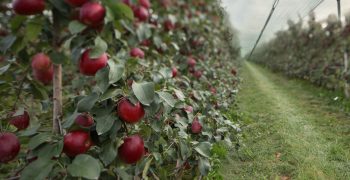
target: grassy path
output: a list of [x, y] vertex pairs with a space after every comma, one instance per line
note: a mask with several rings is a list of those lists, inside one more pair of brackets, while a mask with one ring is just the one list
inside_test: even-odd
[[296, 80], [289, 80], [272, 73], [251, 63], [245, 63], [243, 70], [241, 69], [243, 81], [242, 88], [238, 96], [238, 103], [241, 110], [244, 113], [243, 118], [246, 125], [243, 129], [244, 135], [243, 145], [238, 153], [232, 153], [234, 154], [222, 171], [226, 179], [285, 179], [326, 180], [339, 179], [350, 180], [350, 118], [325, 102], [317, 95], [321, 90]]

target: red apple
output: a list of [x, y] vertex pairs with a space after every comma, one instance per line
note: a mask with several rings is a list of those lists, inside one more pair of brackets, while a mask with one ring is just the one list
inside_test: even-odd
[[189, 162], [187, 160], [183, 165], [184, 169], [187, 170], [191, 169], [191, 166]]
[[189, 69], [188, 69], [190, 73], [194, 73], [195, 72], [195, 68], [193, 67], [189, 67]]
[[193, 58], [189, 57], [187, 61], [188, 66], [193, 67], [196, 65], [196, 60]]
[[194, 75], [195, 78], [200, 79], [202, 75], [202, 71], [198, 70], [196, 71], [195, 71], [193, 75]]
[[99, 3], [97, 2], [86, 2], [81, 8], [80, 12], [80, 16], [79, 18], [81, 22], [87, 25], [92, 27], [96, 27], [100, 26], [103, 22], [106, 12], [105, 8]]
[[210, 90], [212, 94], [216, 94], [217, 90], [216, 92], [216, 88], [212, 87], [211, 86]]
[[151, 7], [151, 4], [149, 0], [138, 0], [139, 4], [144, 7], [148, 9]]
[[174, 29], [175, 29], [175, 24], [170, 20], [168, 19], [164, 21], [164, 28], [166, 31], [170, 31]]
[[191, 106], [187, 106], [184, 108], [185, 112], [190, 113], [194, 112], [193, 111], [193, 107]]
[[166, 8], [170, 7], [171, 4], [171, 0], [161, 0], [161, 2], [160, 2], [163, 7]]
[[94, 123], [93, 117], [91, 116], [87, 113], [83, 113], [79, 115], [78, 115], [75, 120], [75, 123], [80, 126], [83, 127], [87, 128], [92, 126]]
[[36, 70], [37, 71], [48, 71], [52, 65], [52, 63], [50, 57], [43, 53], [40, 53], [36, 54], [36, 55], [32, 57], [32, 61], [31, 63], [32, 69]]
[[88, 2], [90, 0], [65, 0], [65, 2], [72, 6], [77, 7], [79, 7]]
[[134, 13], [135, 17], [136, 17], [141, 21], [147, 21], [150, 15], [148, 11], [148, 9], [144, 8], [146, 7], [141, 6], [139, 7], [134, 8]]
[[235, 68], [232, 68], [231, 72], [235, 77], [237, 74], [237, 72]]
[[0, 132], [0, 163], [6, 163], [14, 159], [18, 154], [20, 150], [20, 143], [16, 135], [12, 133], [6, 132]]
[[15, 126], [18, 130], [22, 130], [27, 128], [28, 127], [30, 122], [30, 118], [28, 113], [27, 111], [23, 111], [25, 112], [21, 115], [15, 116], [11, 118], [9, 123]]
[[139, 102], [135, 105], [132, 104], [127, 98], [123, 98], [123, 99], [119, 101], [117, 109], [117, 113], [120, 119], [128, 123], [135, 123], [139, 121], [144, 117], [145, 113], [144, 109], [140, 102]]
[[45, 0], [14, 0], [12, 3], [13, 10], [14, 10], [16, 14], [23, 15], [32, 15], [39, 14], [44, 11], [45, 7]]
[[130, 52], [130, 56], [136, 58], [142, 58], [143, 59], [145, 55], [143, 51], [139, 48], [133, 48]]
[[143, 40], [140, 44], [142, 46], [150, 47], [149, 46], [151, 45], [151, 41], [148, 39]]
[[64, 136], [64, 146], [63, 151], [67, 156], [71, 157], [75, 157], [76, 155], [85, 153], [89, 150], [92, 145], [92, 142], [90, 138], [89, 133], [84, 131], [78, 130], [79, 131], [74, 131], [70, 132]]
[[122, 0], [123, 3], [131, 7], [132, 5], [133, 4], [129, 1], [131, 0]]
[[192, 123], [191, 128], [191, 130], [193, 134], [197, 134], [201, 132], [202, 128], [202, 126], [199, 121], [198, 118], [195, 118]]
[[118, 152], [118, 157], [125, 163], [129, 164], [133, 164], [140, 160], [143, 157], [144, 153], [144, 142], [142, 138], [138, 135], [132, 135], [134, 136], [130, 136], [123, 139], [124, 143], [119, 147]]
[[173, 67], [172, 70], [172, 76], [173, 78], [177, 76], [178, 71], [176, 67]]
[[79, 63], [80, 72], [85, 75], [90, 76], [94, 76], [98, 70], [102, 69], [103, 68], [107, 65], [108, 58], [106, 53], [103, 53], [100, 57], [92, 59], [89, 56], [90, 49], [86, 49], [83, 53]]
[[33, 73], [34, 79], [35, 79], [41, 82], [45, 85], [47, 85], [51, 83], [53, 79], [53, 65], [46, 71], [40, 71], [34, 70]]

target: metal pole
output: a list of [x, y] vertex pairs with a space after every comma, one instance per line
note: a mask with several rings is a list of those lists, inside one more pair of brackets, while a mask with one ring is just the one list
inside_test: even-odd
[[341, 1], [339, 0], [337, 0], [338, 14], [338, 18], [340, 22], [341, 20]]
[[253, 53], [255, 50], [264, 32], [273, 14], [279, 2], [279, 0], [275, 0], [273, 4], [272, 8], [268, 17], [262, 29], [256, 42], [253, 48], [250, 53], [249, 58], [250, 59], [253, 54]]

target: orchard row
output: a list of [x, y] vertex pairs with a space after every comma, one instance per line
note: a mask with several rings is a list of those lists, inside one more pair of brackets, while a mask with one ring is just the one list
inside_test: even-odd
[[[133, 177], [159, 179], [174, 178], [217, 177], [216, 168], [219, 162], [217, 148], [232, 149], [238, 141], [239, 128], [237, 116], [222, 114], [229, 108], [234, 106], [238, 81], [235, 63], [239, 50], [227, 36], [232, 32], [220, 7], [219, 3], [213, 0], [177, 1], [168, 0], [150, 1], [146, 0], [130, 1], [103, 0], [99, 1], [81, 0], [49, 1], [41, 0], [15, 0], [1, 3], [1, 30], [0, 49], [3, 53], [0, 64], [0, 92], [4, 102], [1, 106], [0, 158], [2, 173], [1, 178], [40, 179], [58, 179], [74, 177], [81, 177], [89, 179], [129, 179]], [[57, 109], [57, 104], [62, 100], [62, 109]], [[64, 117], [54, 116], [61, 111]], [[62, 94], [62, 99], [57, 93], [58, 88]], [[58, 71], [62, 67], [62, 76]], [[55, 121], [59, 126], [55, 127]]]

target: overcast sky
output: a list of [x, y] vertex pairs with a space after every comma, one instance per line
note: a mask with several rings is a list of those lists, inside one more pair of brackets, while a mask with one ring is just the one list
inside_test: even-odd
[[[240, 42], [242, 47], [243, 53], [250, 51], [256, 40], [261, 30], [272, 7], [273, 0], [222, 0], [223, 6], [229, 14], [231, 22], [235, 28], [239, 31]], [[275, 32], [286, 27], [286, 22], [289, 18], [294, 20], [298, 19], [298, 15], [307, 18], [307, 12], [309, 12], [311, 8], [315, 7], [321, 0], [280, 0], [280, 1], [268, 26], [262, 39], [262, 41], [267, 40], [272, 37]], [[318, 20], [326, 19], [329, 14], [337, 14], [337, 0], [325, 0], [315, 9], [316, 16]], [[341, 0], [342, 4], [342, 10], [343, 14], [350, 11], [350, 0]]]

